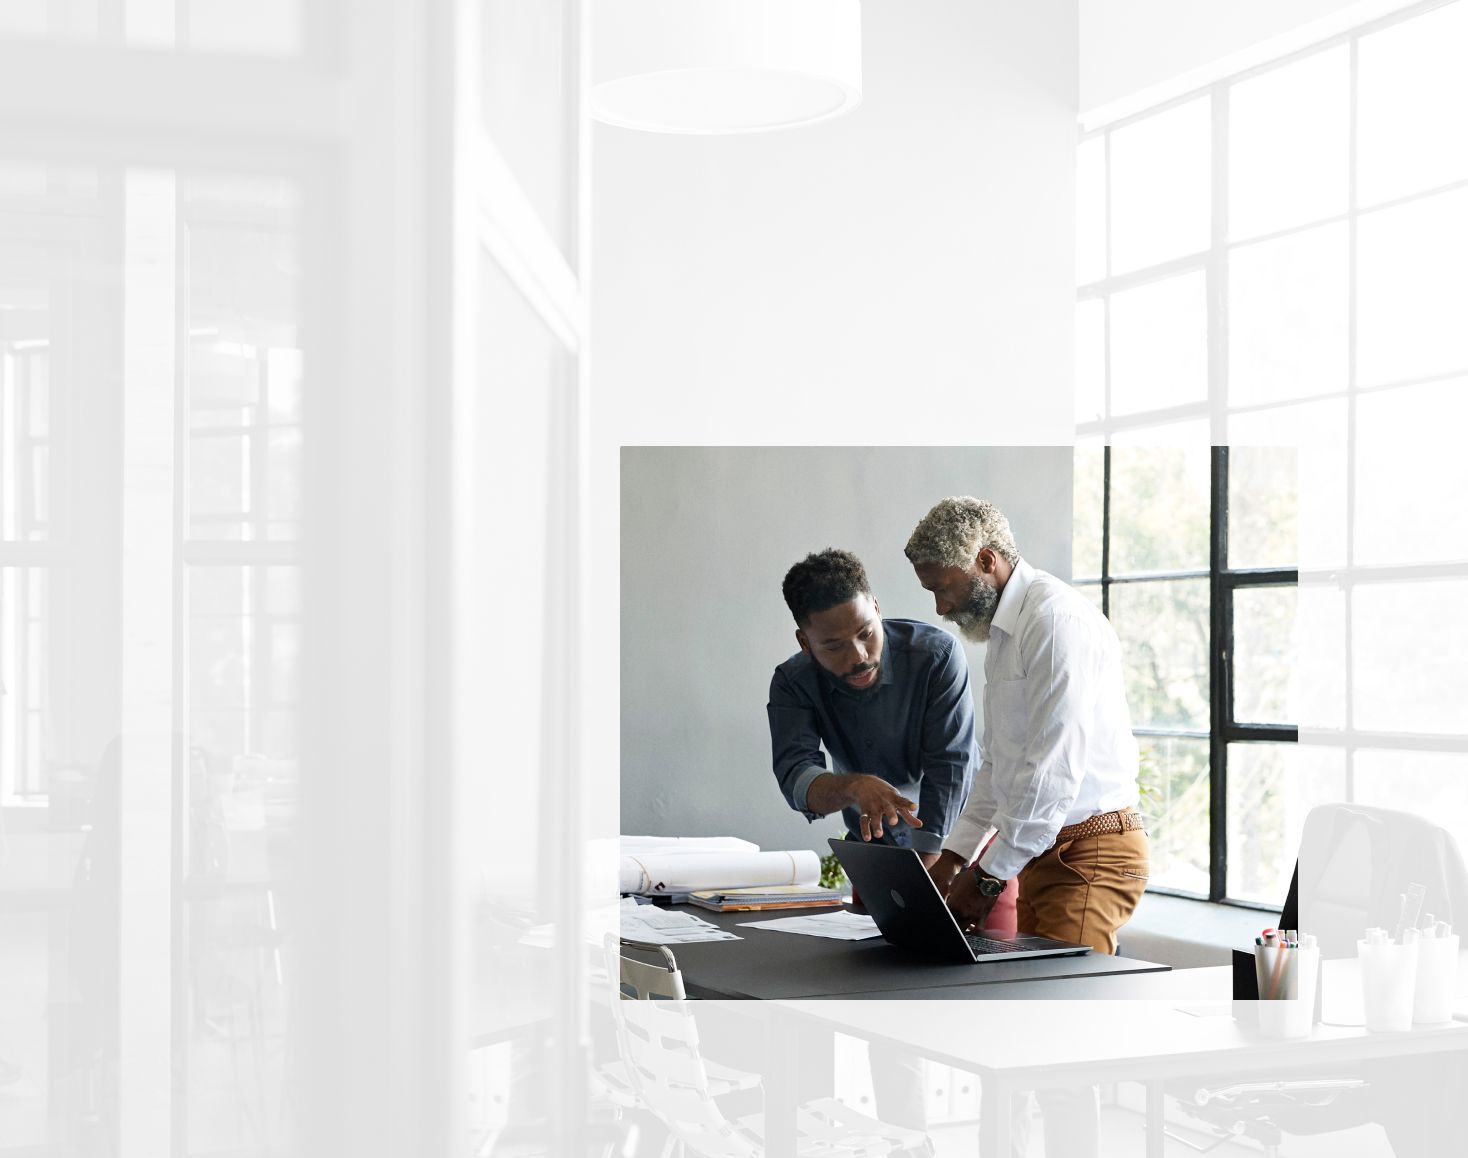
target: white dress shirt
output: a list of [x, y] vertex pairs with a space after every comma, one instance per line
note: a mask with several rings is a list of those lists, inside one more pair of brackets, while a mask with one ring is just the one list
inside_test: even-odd
[[983, 760], [966, 805], [943, 845], [970, 862], [993, 828], [998, 835], [979, 863], [993, 877], [1011, 879], [1032, 859], [1052, 847], [1059, 829], [1098, 814], [1138, 804], [1138, 753], [1126, 701], [1119, 642], [1110, 623], [1097, 608], [1066, 583], [1020, 559], [1003, 588], [992, 624], [985, 660]]

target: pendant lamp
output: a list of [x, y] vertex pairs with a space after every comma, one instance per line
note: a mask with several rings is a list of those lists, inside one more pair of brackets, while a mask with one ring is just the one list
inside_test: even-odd
[[594, 11], [594, 82], [591, 94], [592, 116], [606, 124], [653, 132], [692, 134], [739, 134], [795, 127], [831, 118], [853, 109], [861, 100], [860, 0], [599, 0]]

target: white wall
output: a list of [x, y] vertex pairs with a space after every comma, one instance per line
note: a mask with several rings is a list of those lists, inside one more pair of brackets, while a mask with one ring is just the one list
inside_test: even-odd
[[1276, 37], [1280, 37], [1318, 21], [1368, 19], [1386, 9], [1403, 6], [1405, 1], [1355, 0], [1228, 0], [1081, 0], [1079, 18], [1079, 106], [1083, 112], [1105, 106]]
[[[901, 550], [915, 524], [936, 500], [955, 493], [991, 498], [1008, 514], [1021, 551], [1034, 565], [1068, 577], [1071, 552], [1071, 449], [1061, 448], [625, 448], [622, 453], [621, 648], [622, 705], [621, 804], [623, 832], [662, 835], [740, 835], [767, 848], [823, 848], [824, 836], [840, 832], [839, 817], [810, 826], [783, 801], [772, 774], [765, 708], [772, 669], [797, 650], [794, 625], [780, 593], [787, 568], [810, 552], [833, 546], [853, 550], [863, 561], [884, 615], [935, 622], [931, 597], [919, 586]], [[982, 649], [968, 646], [976, 698], [982, 686]]]
[[848, 117], [793, 131], [728, 138], [666, 137], [598, 126], [595, 137], [593, 332], [596, 352], [594, 391], [605, 403], [598, 431], [620, 443], [841, 442], [854, 424], [861, 442], [1056, 443], [1071, 438], [1072, 214], [1076, 97], [1076, 1], [868, 0], [863, 4], [864, 100]]

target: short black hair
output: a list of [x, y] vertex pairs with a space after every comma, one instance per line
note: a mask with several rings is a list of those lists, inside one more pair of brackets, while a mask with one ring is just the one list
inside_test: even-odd
[[784, 598], [797, 624], [802, 626], [807, 623], [812, 615], [849, 601], [863, 594], [870, 596], [871, 592], [864, 566], [854, 554], [840, 549], [829, 548], [823, 551], [811, 554], [790, 568], [783, 581], [782, 590]]

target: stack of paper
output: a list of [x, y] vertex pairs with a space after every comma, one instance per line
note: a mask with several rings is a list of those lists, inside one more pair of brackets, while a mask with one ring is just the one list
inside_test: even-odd
[[621, 937], [656, 944], [676, 944], [741, 939], [736, 935], [722, 930], [705, 920], [685, 911], [673, 911], [648, 904], [640, 905], [632, 898], [625, 898], [621, 906]]
[[842, 897], [839, 891], [808, 885], [792, 885], [694, 891], [688, 898], [692, 903], [711, 910], [721, 912], [789, 908], [834, 907], [839, 905]]

